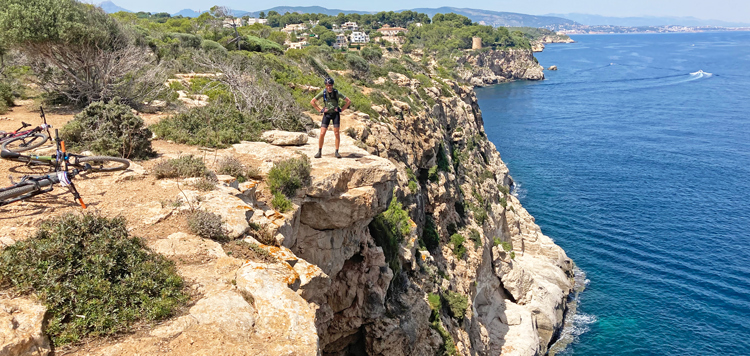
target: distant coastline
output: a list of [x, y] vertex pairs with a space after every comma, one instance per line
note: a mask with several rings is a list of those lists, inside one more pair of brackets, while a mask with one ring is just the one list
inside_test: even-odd
[[577, 26], [569, 29], [563, 28], [556, 28], [555, 30], [558, 34], [573, 35], [598, 34], [623, 34], [666, 33], [691, 33], [714, 32], [725, 32], [750, 31], [750, 27], [710, 27], [702, 26], [698, 27], [688, 26], [644, 26], [632, 27], [620, 26], [600, 25], [598, 26]]

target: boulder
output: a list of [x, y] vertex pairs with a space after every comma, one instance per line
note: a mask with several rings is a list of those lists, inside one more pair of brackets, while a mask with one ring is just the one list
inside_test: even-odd
[[308, 134], [301, 132], [289, 132], [285, 131], [271, 130], [272, 131], [267, 131], [262, 134], [261, 139], [266, 142], [273, 145], [278, 146], [298, 146], [306, 144], [308, 140]]
[[559, 70], [557, 69], [559, 68], [555, 65], [553, 65], [549, 67], [548, 70], [553, 71]]
[[51, 352], [50, 342], [43, 329], [45, 324], [44, 319], [46, 308], [42, 305], [33, 300], [22, 298], [15, 298], [9, 299], [4, 297], [0, 299], [0, 355], [27, 356], [47, 355]]

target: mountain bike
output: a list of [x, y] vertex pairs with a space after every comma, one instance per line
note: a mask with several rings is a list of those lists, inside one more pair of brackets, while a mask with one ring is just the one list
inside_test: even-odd
[[[38, 162], [45, 162], [54, 166], [55, 171], [45, 175], [29, 175], [22, 177], [19, 182], [5, 188], [0, 188], [0, 207], [42, 194], [51, 192], [56, 183], [68, 188], [77, 202], [86, 210], [86, 205], [78, 192], [72, 180], [77, 176], [86, 174], [90, 172], [98, 172], [125, 169], [130, 165], [129, 161], [123, 158], [111, 157], [87, 157], [68, 154], [65, 150], [65, 143], [58, 135], [55, 129], [55, 141], [57, 148], [55, 157], [49, 156], [50, 160], [38, 160]], [[119, 164], [115, 169], [109, 168], [95, 168], [87, 161], [81, 162], [85, 158], [89, 158], [92, 163], [99, 164], [113, 160]], [[6, 156], [10, 155], [17, 158], [34, 156], [24, 156], [16, 152], [2, 151]], [[73, 162], [69, 162], [71, 158], [75, 158]]]
[[[47, 123], [43, 108], [40, 106], [40, 116], [43, 120], [43, 124], [30, 130], [20, 131], [32, 125], [22, 122], [22, 127], [13, 132], [0, 131], [0, 149], [17, 152], [23, 152], [40, 146], [46, 142], [50, 136], [49, 130], [52, 126]], [[46, 135], [43, 131], [46, 131]]]
[[[28, 166], [47, 166], [53, 169], [63, 162], [66, 162], [68, 166], [81, 169], [86, 165], [90, 165], [90, 172], [110, 172], [124, 170], [130, 166], [130, 161], [124, 158], [104, 156], [85, 156], [64, 152], [60, 154], [53, 156], [25, 155], [13, 151], [2, 150], [0, 153], [0, 158], [13, 161], [24, 163]], [[62, 144], [64, 151], [64, 142]]]

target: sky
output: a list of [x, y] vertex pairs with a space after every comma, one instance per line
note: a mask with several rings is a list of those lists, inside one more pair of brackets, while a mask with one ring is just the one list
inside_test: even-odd
[[[392, 0], [368, 1], [275, 0], [255, 1], [225, 0], [112, 0], [117, 5], [132, 11], [165, 12], [174, 13], [186, 8], [204, 11], [214, 5], [223, 5], [235, 10], [254, 11], [263, 10], [277, 6], [320, 6], [332, 9], [372, 11], [393, 11], [417, 8], [435, 8], [445, 6], [521, 13], [535, 15], [542, 15], [552, 13], [579, 13], [619, 17], [663, 16], [676, 17], [691, 16], [695, 18], [750, 23], [750, 0], [474, 0], [470, 2], [463, 0], [424, 0], [414, 1]], [[95, 0], [86, 2], [99, 3], [104, 0]]]

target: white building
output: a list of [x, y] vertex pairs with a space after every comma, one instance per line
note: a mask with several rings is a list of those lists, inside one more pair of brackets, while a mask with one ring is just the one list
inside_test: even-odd
[[355, 22], [346, 22], [341, 25], [341, 29], [345, 31], [348, 30], [357, 31], [358, 29], [358, 24]]
[[282, 28], [282, 31], [288, 33], [288, 34], [292, 32], [298, 32], [305, 31], [307, 28], [305, 24], [301, 23], [299, 24], [287, 24], [283, 30]]
[[395, 36], [399, 33], [401, 32], [406, 33], [407, 29], [399, 27], [391, 27], [387, 24], [381, 28], [376, 31], [383, 33], [382, 34], [385, 36]]
[[262, 24], [267, 24], [268, 20], [266, 19], [253, 18], [249, 18], [247, 22], [247, 25], [252, 25], [257, 23]]
[[356, 31], [351, 33], [350, 37], [350, 41], [353, 43], [368, 43], [370, 39], [369, 40], [369, 35], [368, 35], [363, 32], [360, 32]]
[[243, 20], [240, 18], [225, 18], [223, 21], [223, 27], [225, 28], [229, 28], [233, 27], [233, 24], [239, 27], [243, 26]]
[[336, 49], [346, 48], [348, 45], [348, 41], [346, 35], [342, 34], [338, 34], [336, 38], [336, 41], [333, 46]]
[[298, 42], [288, 42], [287, 44], [289, 47], [289, 49], [301, 49], [304, 47], [308, 46], [308, 42], [306, 41], [302, 41]]

